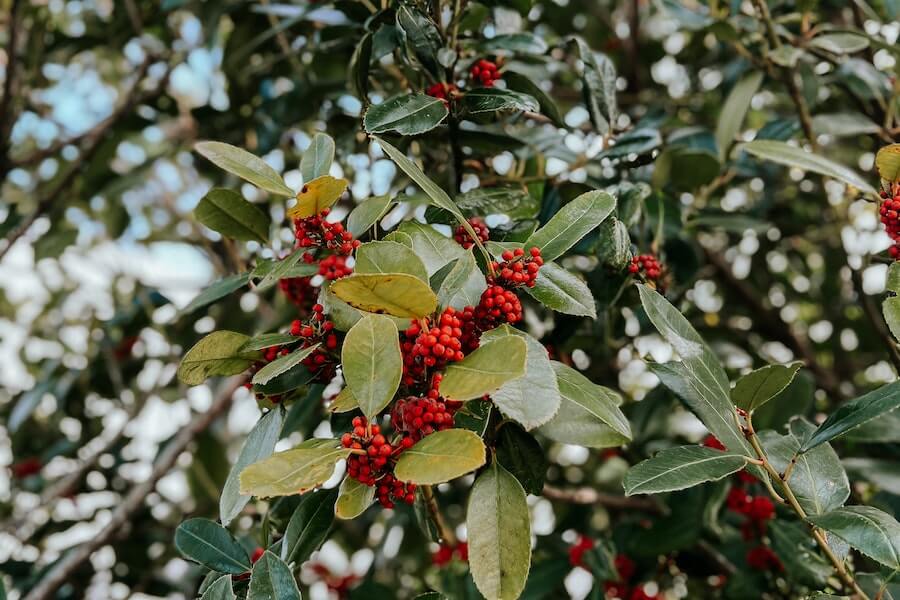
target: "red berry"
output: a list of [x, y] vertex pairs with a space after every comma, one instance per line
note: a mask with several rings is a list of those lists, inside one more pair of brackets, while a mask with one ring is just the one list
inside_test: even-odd
[[[489, 240], [490, 231], [486, 224], [478, 217], [473, 217], [466, 220], [474, 231], [478, 240], [483, 243]], [[476, 243], [467, 230], [463, 225], [459, 225], [454, 232], [454, 239], [462, 246], [467, 249], [471, 247]]]

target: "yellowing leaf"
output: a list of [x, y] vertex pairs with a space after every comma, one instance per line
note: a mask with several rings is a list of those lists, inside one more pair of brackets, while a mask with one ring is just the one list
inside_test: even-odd
[[427, 284], [413, 275], [397, 273], [388, 274], [357, 274], [337, 280], [332, 284], [330, 289], [333, 294], [354, 308], [367, 312], [379, 314], [385, 313], [399, 317], [419, 318], [429, 315], [435, 311], [437, 304], [437, 297]]
[[323, 483], [332, 475], [336, 462], [347, 457], [351, 451], [341, 446], [337, 440], [310, 440], [293, 449], [277, 453], [268, 458], [250, 465], [242, 471], [239, 478], [241, 494], [262, 497], [284, 496], [302, 493]]
[[891, 144], [880, 149], [876, 155], [875, 163], [881, 178], [891, 183], [900, 181], [900, 144]]
[[427, 485], [442, 483], [462, 476], [482, 466], [486, 460], [486, 451], [483, 441], [476, 433], [463, 429], [449, 429], [434, 433], [424, 438], [402, 453], [395, 467], [395, 475], [398, 480]]
[[318, 214], [324, 209], [333, 205], [345, 191], [349, 183], [347, 179], [338, 179], [328, 175], [322, 175], [305, 184], [297, 195], [298, 203], [287, 211], [288, 216], [293, 219], [310, 217]]

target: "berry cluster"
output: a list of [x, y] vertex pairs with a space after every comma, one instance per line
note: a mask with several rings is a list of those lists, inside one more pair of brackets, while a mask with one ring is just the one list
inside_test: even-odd
[[584, 559], [584, 555], [592, 550], [595, 545], [595, 541], [591, 538], [580, 534], [575, 543], [569, 547], [569, 561], [572, 566], [585, 566]]
[[[474, 231], [479, 241], [483, 243], [489, 241], [490, 230], [486, 224], [478, 217], [473, 217], [466, 220]], [[467, 230], [463, 225], [459, 225], [454, 231], [454, 238], [463, 248], [468, 249], [474, 245], [475, 241]]]
[[279, 287], [288, 299], [291, 302], [299, 307], [302, 313], [308, 312], [317, 295], [317, 291], [311, 282], [311, 277], [293, 277], [291, 278], [284, 278], [279, 280]]
[[17, 479], [23, 479], [40, 473], [43, 466], [42, 461], [36, 457], [30, 457], [11, 465], [10, 467], [13, 477]]
[[508, 323], [512, 324], [521, 321], [523, 314], [522, 305], [517, 295], [511, 290], [506, 289], [500, 285], [489, 285], [482, 295], [479, 304], [475, 309], [476, 322], [480, 330], [488, 330], [498, 326], [503, 323]]
[[764, 545], [760, 545], [750, 549], [747, 553], [746, 558], [747, 563], [751, 568], [761, 571], [783, 571], [783, 566], [780, 560], [770, 547]]
[[469, 306], [459, 311], [449, 306], [439, 316], [434, 326], [430, 326], [427, 319], [421, 322], [414, 322], [402, 334], [401, 346], [404, 362], [403, 384], [408, 387], [427, 381], [427, 369], [441, 370], [450, 362], [462, 360], [467, 352], [477, 346], [478, 335], [474, 330], [474, 322], [475, 309]]
[[491, 263], [494, 274], [493, 281], [508, 288], [513, 288], [523, 286], [534, 287], [540, 267], [544, 264], [539, 247], [532, 247], [526, 257], [525, 250], [520, 248], [504, 251], [501, 256], [502, 262], [495, 261]]
[[419, 397], [412, 396], [397, 400], [391, 411], [391, 424], [398, 431], [404, 433], [415, 442], [432, 433], [453, 427], [453, 410], [438, 398]]
[[447, 544], [441, 544], [438, 549], [432, 555], [432, 563], [436, 566], [441, 567], [450, 563], [455, 556], [461, 561], [468, 562], [468, 548], [466, 542], [458, 542], [455, 546]]
[[341, 444], [354, 452], [347, 458], [347, 471], [349, 476], [369, 486], [376, 486], [376, 495], [380, 503], [386, 508], [393, 508], [395, 500], [412, 504], [415, 500], [415, 484], [402, 482], [396, 479], [392, 472], [393, 464], [400, 453], [413, 445], [413, 439], [403, 437], [395, 447], [382, 435], [380, 425], [368, 423], [365, 417], [355, 417], [352, 422], [353, 430], [341, 436]]
[[348, 257], [337, 254], [332, 254], [322, 259], [319, 263], [319, 272], [325, 279], [333, 281], [353, 274], [353, 268], [347, 266]]
[[393, 474], [387, 473], [382, 479], [378, 481], [378, 486], [376, 490], [376, 496], [381, 505], [385, 508], [394, 508], [394, 501], [400, 502], [404, 502], [409, 505], [414, 504], [415, 498], [416, 484], [412, 483], [403, 482], [395, 478]]
[[900, 191], [892, 197], [888, 192], [882, 190], [881, 195], [883, 201], [879, 209], [881, 221], [884, 224], [886, 232], [894, 243], [889, 249], [890, 256], [895, 260], [900, 260]]
[[[331, 210], [325, 208], [318, 215], [294, 220], [295, 235], [298, 248], [320, 248], [330, 250], [341, 255], [348, 255], [361, 244], [358, 240], [354, 240], [352, 234], [344, 229], [343, 223], [337, 222], [329, 222], [325, 219]], [[310, 264], [313, 260], [313, 256], [308, 251], [304, 256], [304, 260]]]
[[426, 90], [426, 94], [433, 97], [443, 100], [445, 104], [447, 104], [458, 95], [458, 90], [457, 86], [451, 83], [438, 82], [430, 86]]
[[633, 257], [628, 268], [629, 273], [636, 275], [641, 275], [648, 280], [660, 284], [664, 274], [664, 270], [657, 257], [651, 254], [638, 255]]
[[327, 319], [324, 314], [324, 307], [320, 304], [315, 304], [312, 308], [313, 313], [311, 318], [305, 322], [298, 320], [292, 322], [290, 334], [302, 338], [301, 348], [306, 348], [316, 344], [321, 344], [309, 355], [300, 362], [311, 372], [315, 374], [318, 381], [326, 383], [334, 378], [339, 360], [339, 355], [336, 353], [339, 341], [332, 322]]
[[470, 75], [473, 80], [485, 87], [492, 87], [495, 81], [501, 78], [497, 64], [486, 59], [480, 59], [473, 64], [470, 70]]

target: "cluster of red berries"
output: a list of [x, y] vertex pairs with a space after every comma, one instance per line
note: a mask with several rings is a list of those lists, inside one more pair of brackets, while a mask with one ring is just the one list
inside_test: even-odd
[[[325, 219], [330, 212], [326, 207], [317, 215], [310, 217], [295, 219], [294, 223], [297, 246], [301, 248], [320, 248], [330, 250], [339, 254], [348, 255], [361, 244], [358, 240], [354, 240], [352, 234], [344, 228], [343, 224], [339, 222], [329, 222]], [[309, 252], [303, 255], [306, 262], [312, 262], [313, 258]]]
[[[489, 241], [490, 230], [486, 224], [478, 217], [473, 217], [466, 220], [474, 231], [479, 241], [483, 243]], [[469, 232], [463, 225], [459, 225], [454, 231], [454, 238], [463, 248], [468, 249], [475, 245], [475, 241]]]
[[447, 544], [441, 544], [438, 549], [432, 555], [432, 563], [436, 566], [441, 567], [447, 565], [455, 556], [461, 561], [468, 562], [468, 548], [466, 542], [458, 542], [455, 546]]
[[489, 285], [482, 295], [479, 304], [475, 309], [476, 322], [481, 330], [488, 330], [507, 322], [511, 324], [521, 321], [523, 314], [522, 306], [518, 297], [514, 292], [499, 285]]
[[347, 459], [347, 471], [349, 476], [369, 486], [376, 486], [376, 497], [385, 508], [393, 508], [395, 500], [412, 504], [415, 500], [415, 484], [399, 481], [393, 475], [392, 470], [394, 461], [399, 454], [413, 445], [413, 439], [406, 437], [401, 439], [399, 444], [393, 446], [381, 432], [380, 425], [368, 423], [365, 417], [355, 417], [352, 422], [353, 430], [341, 436], [341, 445], [354, 451]]
[[453, 427], [453, 408], [449, 406], [439, 398], [419, 397], [412, 396], [395, 401], [391, 411], [391, 425], [398, 431], [404, 433], [415, 442], [432, 433]]
[[322, 259], [319, 263], [319, 274], [328, 280], [333, 281], [353, 274], [353, 268], [347, 266], [348, 257], [343, 255], [333, 254]]
[[[404, 362], [404, 370], [402, 382], [408, 387], [426, 381], [428, 369], [441, 370], [450, 362], [455, 362], [463, 359], [465, 354], [478, 346], [478, 333], [474, 327], [475, 309], [469, 306], [459, 311], [449, 306], [441, 314], [434, 325], [430, 327], [427, 319], [421, 322], [414, 322], [404, 331], [401, 346]], [[434, 388], [440, 382], [432, 382]]]
[[458, 95], [458, 90], [457, 86], [451, 83], [439, 82], [429, 86], [426, 90], [426, 94], [433, 97], [441, 99], [446, 104]]
[[320, 304], [315, 304], [312, 308], [312, 317], [306, 322], [296, 320], [292, 322], [290, 334], [302, 338], [301, 348], [307, 348], [317, 343], [321, 345], [300, 362], [312, 373], [316, 374], [316, 379], [322, 382], [327, 382], [334, 378], [339, 358], [336, 354], [339, 340], [334, 329], [334, 323], [327, 319], [324, 313], [324, 307]]
[[[251, 377], [264, 366], [282, 356], [288, 355], [291, 351], [287, 346], [274, 346], [263, 349], [262, 359], [250, 366], [249, 373]], [[272, 395], [267, 398], [272, 402], [277, 403], [281, 401], [283, 395]], [[249, 380], [242, 385], [247, 389], [252, 389], [253, 385]], [[263, 396], [258, 395], [259, 399]]]
[[494, 274], [493, 281], [509, 288], [524, 286], [534, 287], [540, 267], [544, 264], [539, 247], [532, 247], [527, 256], [524, 249], [519, 248], [505, 251], [501, 254], [502, 262], [495, 261], [491, 263]]
[[311, 277], [294, 277], [290, 278], [284, 278], [279, 280], [279, 286], [289, 301], [298, 306], [302, 312], [307, 312], [317, 295], [317, 291], [311, 282]]
[[501, 78], [497, 64], [486, 59], [480, 59], [471, 66], [470, 73], [471, 78], [484, 87], [492, 87], [495, 81]]
[[880, 215], [881, 221], [884, 225], [887, 233], [894, 243], [889, 249], [889, 253], [892, 258], [896, 260], [900, 260], [900, 191], [892, 197], [888, 192], [882, 190], [881, 195], [883, 201], [880, 208]]
[[575, 543], [569, 547], [569, 561], [572, 566], [585, 566], [584, 559], [584, 555], [592, 550], [595, 546], [595, 542], [592, 538], [583, 535], [579, 535]]
[[747, 563], [751, 568], [761, 571], [783, 571], [783, 566], [778, 556], [774, 553], [772, 549], [765, 545], [761, 545], [750, 549], [747, 553], [746, 558]]
[[395, 478], [393, 474], [388, 473], [378, 481], [376, 492], [376, 496], [381, 505], [385, 508], [394, 508], [396, 502], [403, 502], [409, 505], [414, 504], [415, 498], [416, 484], [401, 481]]
[[114, 358], [118, 361], [122, 361], [131, 357], [133, 349], [139, 339], [139, 336], [125, 336], [116, 346], [113, 351]]
[[641, 273], [646, 279], [657, 282], [663, 277], [663, 267], [657, 258], [651, 254], [638, 255], [633, 257], [628, 268], [629, 273], [636, 275]]

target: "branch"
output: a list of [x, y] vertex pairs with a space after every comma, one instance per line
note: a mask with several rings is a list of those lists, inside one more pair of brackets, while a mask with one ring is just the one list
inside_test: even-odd
[[147, 480], [134, 486], [118, 506], [104, 528], [88, 541], [67, 554], [52, 567], [42, 581], [25, 596], [23, 600], [50, 600], [58, 588], [73, 577], [74, 573], [88, 560], [93, 553], [108, 543], [126, 526], [134, 513], [141, 509], [146, 498], [155, 488], [157, 482], [171, 470], [180, 455], [197, 435], [204, 431], [216, 418], [225, 412], [231, 405], [235, 391], [246, 381], [246, 376], [238, 376], [227, 380], [207, 412], [196, 415], [192, 422], [182, 429], [177, 435], [160, 453]]
[[619, 510], [637, 510], [659, 514], [665, 514], [667, 509], [651, 498], [629, 497], [610, 494], [598, 491], [590, 487], [581, 487], [569, 489], [561, 489], [546, 483], [541, 494], [548, 499], [567, 503], [584, 505], [599, 504], [608, 508]]
[[446, 544], [451, 547], [456, 545], [456, 538], [452, 529], [449, 527], [444, 519], [436, 500], [432, 486], [426, 485], [421, 487], [423, 498], [430, 516], [436, 527], [441, 540]]
[[7, 64], [2, 99], [0, 99], [0, 182], [2, 182], [10, 168], [9, 163], [10, 135], [18, 114], [14, 107], [13, 98], [17, 91], [19, 59], [18, 54], [18, 45], [20, 22], [20, 9], [22, 4], [20, 0], [12, 0], [8, 20], [8, 45], [6, 50]]

